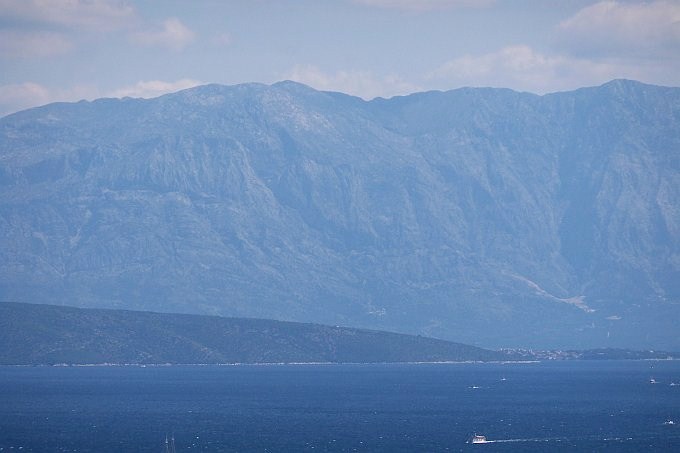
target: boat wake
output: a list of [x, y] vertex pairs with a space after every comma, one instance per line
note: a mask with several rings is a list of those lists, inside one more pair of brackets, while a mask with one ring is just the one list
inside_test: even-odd
[[520, 439], [498, 439], [487, 442], [502, 443], [508, 443], [531, 442], [559, 442], [565, 440], [561, 438], [524, 438]]
[[[553, 437], [551, 438], [525, 438], [503, 439], [498, 439], [488, 440], [486, 439], [482, 442], [472, 442], [475, 443], [524, 443], [557, 442], [564, 442], [573, 441], [574, 439]], [[633, 437], [607, 437], [603, 438], [594, 438], [590, 440], [596, 440], [610, 442], [624, 442], [633, 440]]]
[[483, 436], [474, 436], [470, 442], [470, 443], [475, 444], [500, 443], [511, 443], [534, 442], [559, 442], [567, 440], [562, 438], [527, 438], [505, 439], [496, 439], [490, 440]]

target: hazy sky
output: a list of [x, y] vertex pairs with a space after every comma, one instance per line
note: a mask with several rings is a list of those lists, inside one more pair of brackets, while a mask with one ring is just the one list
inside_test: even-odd
[[511, 0], [91, 0], [0, 0], [0, 115], [54, 101], [130, 96], [150, 97], [204, 83], [274, 82], [291, 78], [319, 89], [342, 91], [369, 99], [432, 89], [451, 89], [463, 86], [493, 86], [542, 93], [600, 84], [614, 78], [627, 78], [663, 85], [680, 86], [680, 0], [659, 1]]

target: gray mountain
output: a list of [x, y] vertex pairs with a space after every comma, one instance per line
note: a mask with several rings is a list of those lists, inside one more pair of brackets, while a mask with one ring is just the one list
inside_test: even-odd
[[501, 89], [462, 89], [367, 101], [338, 93], [320, 92], [294, 82], [229, 86], [207, 85], [148, 100], [126, 98], [53, 104], [5, 116], [0, 122], [0, 298], [15, 301], [264, 318], [390, 330], [420, 334], [489, 347], [615, 347], [680, 349], [677, 327], [680, 315], [680, 90], [618, 79], [603, 86], [541, 96]]

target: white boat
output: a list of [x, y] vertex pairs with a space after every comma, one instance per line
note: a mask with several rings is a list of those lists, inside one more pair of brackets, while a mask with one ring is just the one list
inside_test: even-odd
[[654, 379], [655, 378], [650, 378], [649, 383], [652, 384], [656, 384], [659, 382]]
[[485, 436], [476, 434], [472, 437], [471, 442], [473, 444], [478, 444], [489, 443], [489, 442]]

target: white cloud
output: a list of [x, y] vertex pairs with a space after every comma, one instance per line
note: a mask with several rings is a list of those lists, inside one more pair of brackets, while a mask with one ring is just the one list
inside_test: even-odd
[[680, 57], [680, 2], [661, 1], [624, 3], [619, 1], [602, 1], [582, 9], [573, 16], [558, 25], [556, 39], [556, 44], [562, 49], [574, 55], [589, 56], [629, 58], [668, 57], [676, 59]]
[[38, 84], [30, 82], [0, 86], [0, 115], [4, 115], [16, 111], [34, 106], [46, 104], [50, 101], [50, 93], [46, 88]]
[[77, 101], [83, 99], [93, 99], [100, 96], [98, 91], [94, 86], [80, 85], [65, 89], [52, 90], [42, 85], [32, 82], [25, 82], [0, 86], [0, 116], [2, 116], [25, 109], [59, 101]]
[[134, 8], [125, 3], [118, 0], [0, 0], [0, 17], [12, 17], [28, 21], [63, 25], [68, 26], [81, 26], [99, 29], [103, 28], [110, 29], [121, 25], [136, 15]]
[[181, 50], [194, 40], [195, 36], [193, 32], [187, 27], [177, 18], [170, 18], [164, 21], [162, 29], [137, 32], [131, 35], [132, 40], [139, 44], [147, 46], [157, 46], [166, 47], [177, 52]]
[[356, 3], [368, 6], [389, 9], [395, 9], [409, 11], [429, 11], [449, 9], [455, 8], [482, 7], [492, 4], [496, 0], [352, 0]]
[[391, 75], [379, 77], [367, 71], [340, 71], [333, 74], [325, 73], [315, 66], [311, 65], [296, 65], [284, 78], [306, 84], [316, 89], [331, 91], [337, 91], [358, 96], [368, 100], [379, 96], [386, 97], [418, 91], [419, 87], [405, 81], [399, 77]]
[[73, 47], [73, 43], [61, 33], [51, 32], [28, 32], [16, 30], [0, 30], [0, 57], [20, 58], [25, 57], [43, 57], [63, 54], [69, 52]]
[[510, 46], [493, 53], [477, 56], [463, 56], [446, 63], [428, 76], [428, 80], [444, 82], [448, 87], [461, 86], [478, 86], [509, 87], [517, 90], [541, 93], [572, 89], [583, 86], [600, 84], [615, 78], [627, 78], [639, 80], [650, 79], [650, 74], [638, 66], [615, 61], [594, 61], [558, 55], [545, 55], [537, 52], [527, 46]]
[[173, 82], [161, 81], [162, 80], [141, 81], [131, 86], [121, 88], [109, 93], [109, 97], [118, 97], [153, 98], [165, 94], [178, 91], [184, 89], [191, 88], [202, 84], [202, 82], [191, 79], [182, 79]]
[[0, 86], [0, 116], [2, 116], [25, 109], [59, 101], [74, 102], [83, 99], [91, 100], [105, 96], [110, 97], [125, 97], [150, 98], [203, 84], [201, 82], [190, 79], [182, 79], [172, 82], [157, 80], [141, 81], [133, 85], [104, 93], [96, 87], [88, 85], [78, 85], [63, 89], [51, 89], [38, 83], [28, 82]]

